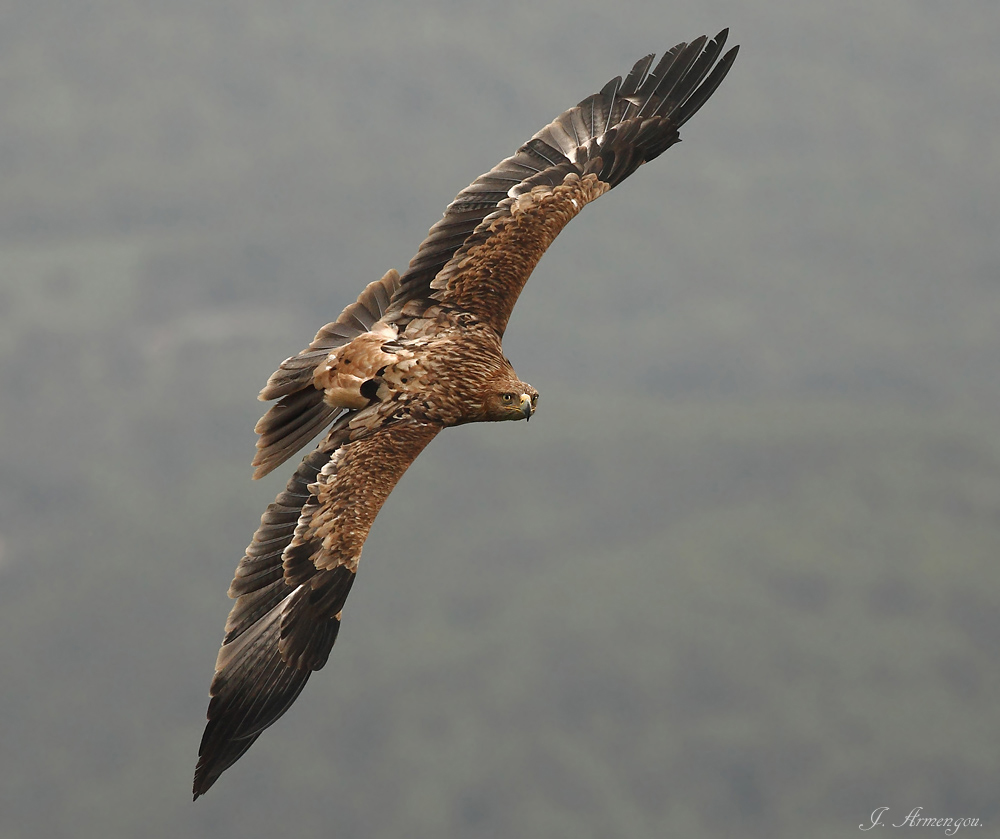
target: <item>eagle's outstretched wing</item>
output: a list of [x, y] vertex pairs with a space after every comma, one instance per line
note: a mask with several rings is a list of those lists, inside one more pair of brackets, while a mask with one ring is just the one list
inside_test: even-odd
[[537, 133], [524, 146], [460, 192], [417, 250], [389, 304], [386, 319], [402, 325], [421, 316], [435, 302], [449, 303], [476, 315], [502, 335], [518, 295], [542, 254], [565, 224], [589, 201], [623, 181], [643, 163], [650, 161], [679, 140], [678, 129], [699, 110], [726, 76], [739, 50], [735, 46], [718, 61], [729, 32], [727, 28], [710, 41], [706, 36], [671, 48], [650, 72], [653, 54], [638, 61], [623, 82], [619, 76]]
[[194, 784], [194, 798], [205, 792], [296, 699], [312, 671], [323, 668], [337, 637], [341, 610], [353, 583], [362, 547], [376, 514], [405, 470], [440, 430], [440, 426], [389, 417], [384, 412], [367, 416], [354, 412], [339, 419], [322, 444], [304, 459], [282, 493], [268, 507], [238, 569], [228, 594], [237, 600], [229, 616], [211, 687], [207, 726], [202, 739]]

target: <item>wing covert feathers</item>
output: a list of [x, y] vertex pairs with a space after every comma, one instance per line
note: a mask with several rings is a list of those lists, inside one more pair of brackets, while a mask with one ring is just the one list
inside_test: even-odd
[[431, 289], [443, 289], [446, 301], [460, 308], [474, 312], [502, 336], [517, 297], [538, 261], [563, 227], [588, 203], [611, 188], [593, 173], [581, 177], [573, 171], [555, 186], [537, 185], [531, 191], [519, 194], [510, 204], [510, 215], [494, 222], [484, 237], [474, 237], [472, 246], [464, 246], [431, 283]]
[[353, 582], [362, 548], [376, 515], [399, 479], [420, 452], [440, 430], [440, 426], [412, 421], [402, 421], [389, 424], [339, 448], [326, 463], [309, 489], [311, 494], [303, 507], [292, 538], [283, 555], [283, 577], [285, 585], [298, 588], [295, 599], [285, 608], [281, 628], [281, 649], [284, 660], [293, 666], [318, 670], [325, 662], [325, 653], [320, 660], [311, 645], [313, 626], [340, 613]]
[[299, 450], [340, 414], [343, 410], [323, 402], [324, 393], [313, 386], [313, 374], [331, 351], [346, 344], [371, 328], [381, 319], [399, 284], [399, 274], [391, 269], [380, 280], [370, 283], [353, 303], [346, 307], [337, 320], [321, 328], [308, 348], [284, 361], [276, 372], [272, 374], [259, 396], [262, 401], [280, 399], [257, 423], [255, 431], [259, 435], [256, 454], [252, 464], [255, 468], [254, 479], [267, 474]]
[[[513, 200], [526, 193], [566, 184], [567, 175], [594, 175], [610, 189], [618, 185], [642, 164], [650, 161], [679, 140], [678, 129], [700, 109], [725, 77], [734, 62], [738, 46], [719, 58], [728, 35], [728, 28], [710, 40], [704, 36], [670, 49], [651, 72], [652, 54], [637, 61], [623, 82], [619, 76], [538, 132], [515, 153], [461, 191], [432, 228], [405, 271], [385, 317], [404, 324], [434, 302], [452, 302], [452, 288], [442, 278], [460, 275], [462, 262], [473, 249], [484, 244], [509, 222]], [[528, 275], [513, 281], [507, 278], [501, 288], [487, 288], [481, 277], [481, 300], [477, 301], [472, 286], [463, 287], [460, 306], [485, 319], [506, 324], [506, 319], [488, 316], [499, 298], [505, 298], [501, 308], [509, 314]], [[521, 269], [530, 273], [538, 259], [524, 261]]]

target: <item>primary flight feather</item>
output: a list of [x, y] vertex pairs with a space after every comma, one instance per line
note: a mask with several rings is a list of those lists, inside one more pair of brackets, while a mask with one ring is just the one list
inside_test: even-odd
[[328, 427], [321, 444], [303, 459], [282, 493], [269, 505], [238, 569], [228, 594], [235, 599], [210, 690], [211, 698], [194, 781], [194, 798], [204, 793], [296, 699], [312, 672], [324, 667], [338, 634], [342, 608], [354, 582], [362, 547], [377, 513], [406, 468], [443, 428], [470, 422], [528, 419], [534, 413], [539, 392], [520, 380], [505, 357], [500, 343], [517, 297], [546, 248], [581, 209], [679, 140], [678, 129], [707, 101], [729, 71], [738, 47], [721, 56], [728, 30], [710, 40], [704, 36], [670, 49], [651, 71], [653, 55], [639, 59], [623, 81], [619, 76], [537, 133], [515, 153], [461, 191], [431, 230], [402, 276], [393, 270], [367, 287], [336, 321], [322, 328], [308, 348], [282, 363], [259, 395], [262, 400], [278, 400], [257, 425], [256, 478], [268, 474]]

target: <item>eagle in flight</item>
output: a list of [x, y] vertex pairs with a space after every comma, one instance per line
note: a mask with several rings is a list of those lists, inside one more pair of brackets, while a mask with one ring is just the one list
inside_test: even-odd
[[443, 428], [471, 422], [529, 419], [536, 409], [538, 390], [518, 378], [500, 344], [516, 300], [536, 264], [563, 227], [587, 205], [679, 140], [678, 129], [706, 103], [733, 65], [738, 47], [721, 56], [728, 29], [711, 40], [704, 36], [671, 48], [654, 67], [652, 54], [638, 60], [624, 80], [616, 78], [547, 125], [509, 157], [461, 191], [432, 228], [402, 276], [393, 270], [367, 287], [336, 321], [323, 327], [306, 350], [282, 363], [261, 392], [261, 400], [278, 400], [259, 422], [254, 478], [268, 474], [329, 426], [323, 441], [303, 459], [285, 489], [267, 509], [228, 590], [236, 601], [228, 618], [210, 689], [210, 702], [194, 780], [194, 799], [204, 793], [293, 704], [311, 674], [325, 665], [337, 637], [344, 604], [354, 582], [363, 545], [377, 513], [408, 466]]

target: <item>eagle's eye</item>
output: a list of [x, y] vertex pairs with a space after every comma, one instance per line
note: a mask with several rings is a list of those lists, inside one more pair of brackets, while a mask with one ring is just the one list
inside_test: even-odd
[[501, 398], [504, 404], [509, 404], [513, 402], [514, 398], [514, 394], [510, 393], [503, 393]]

